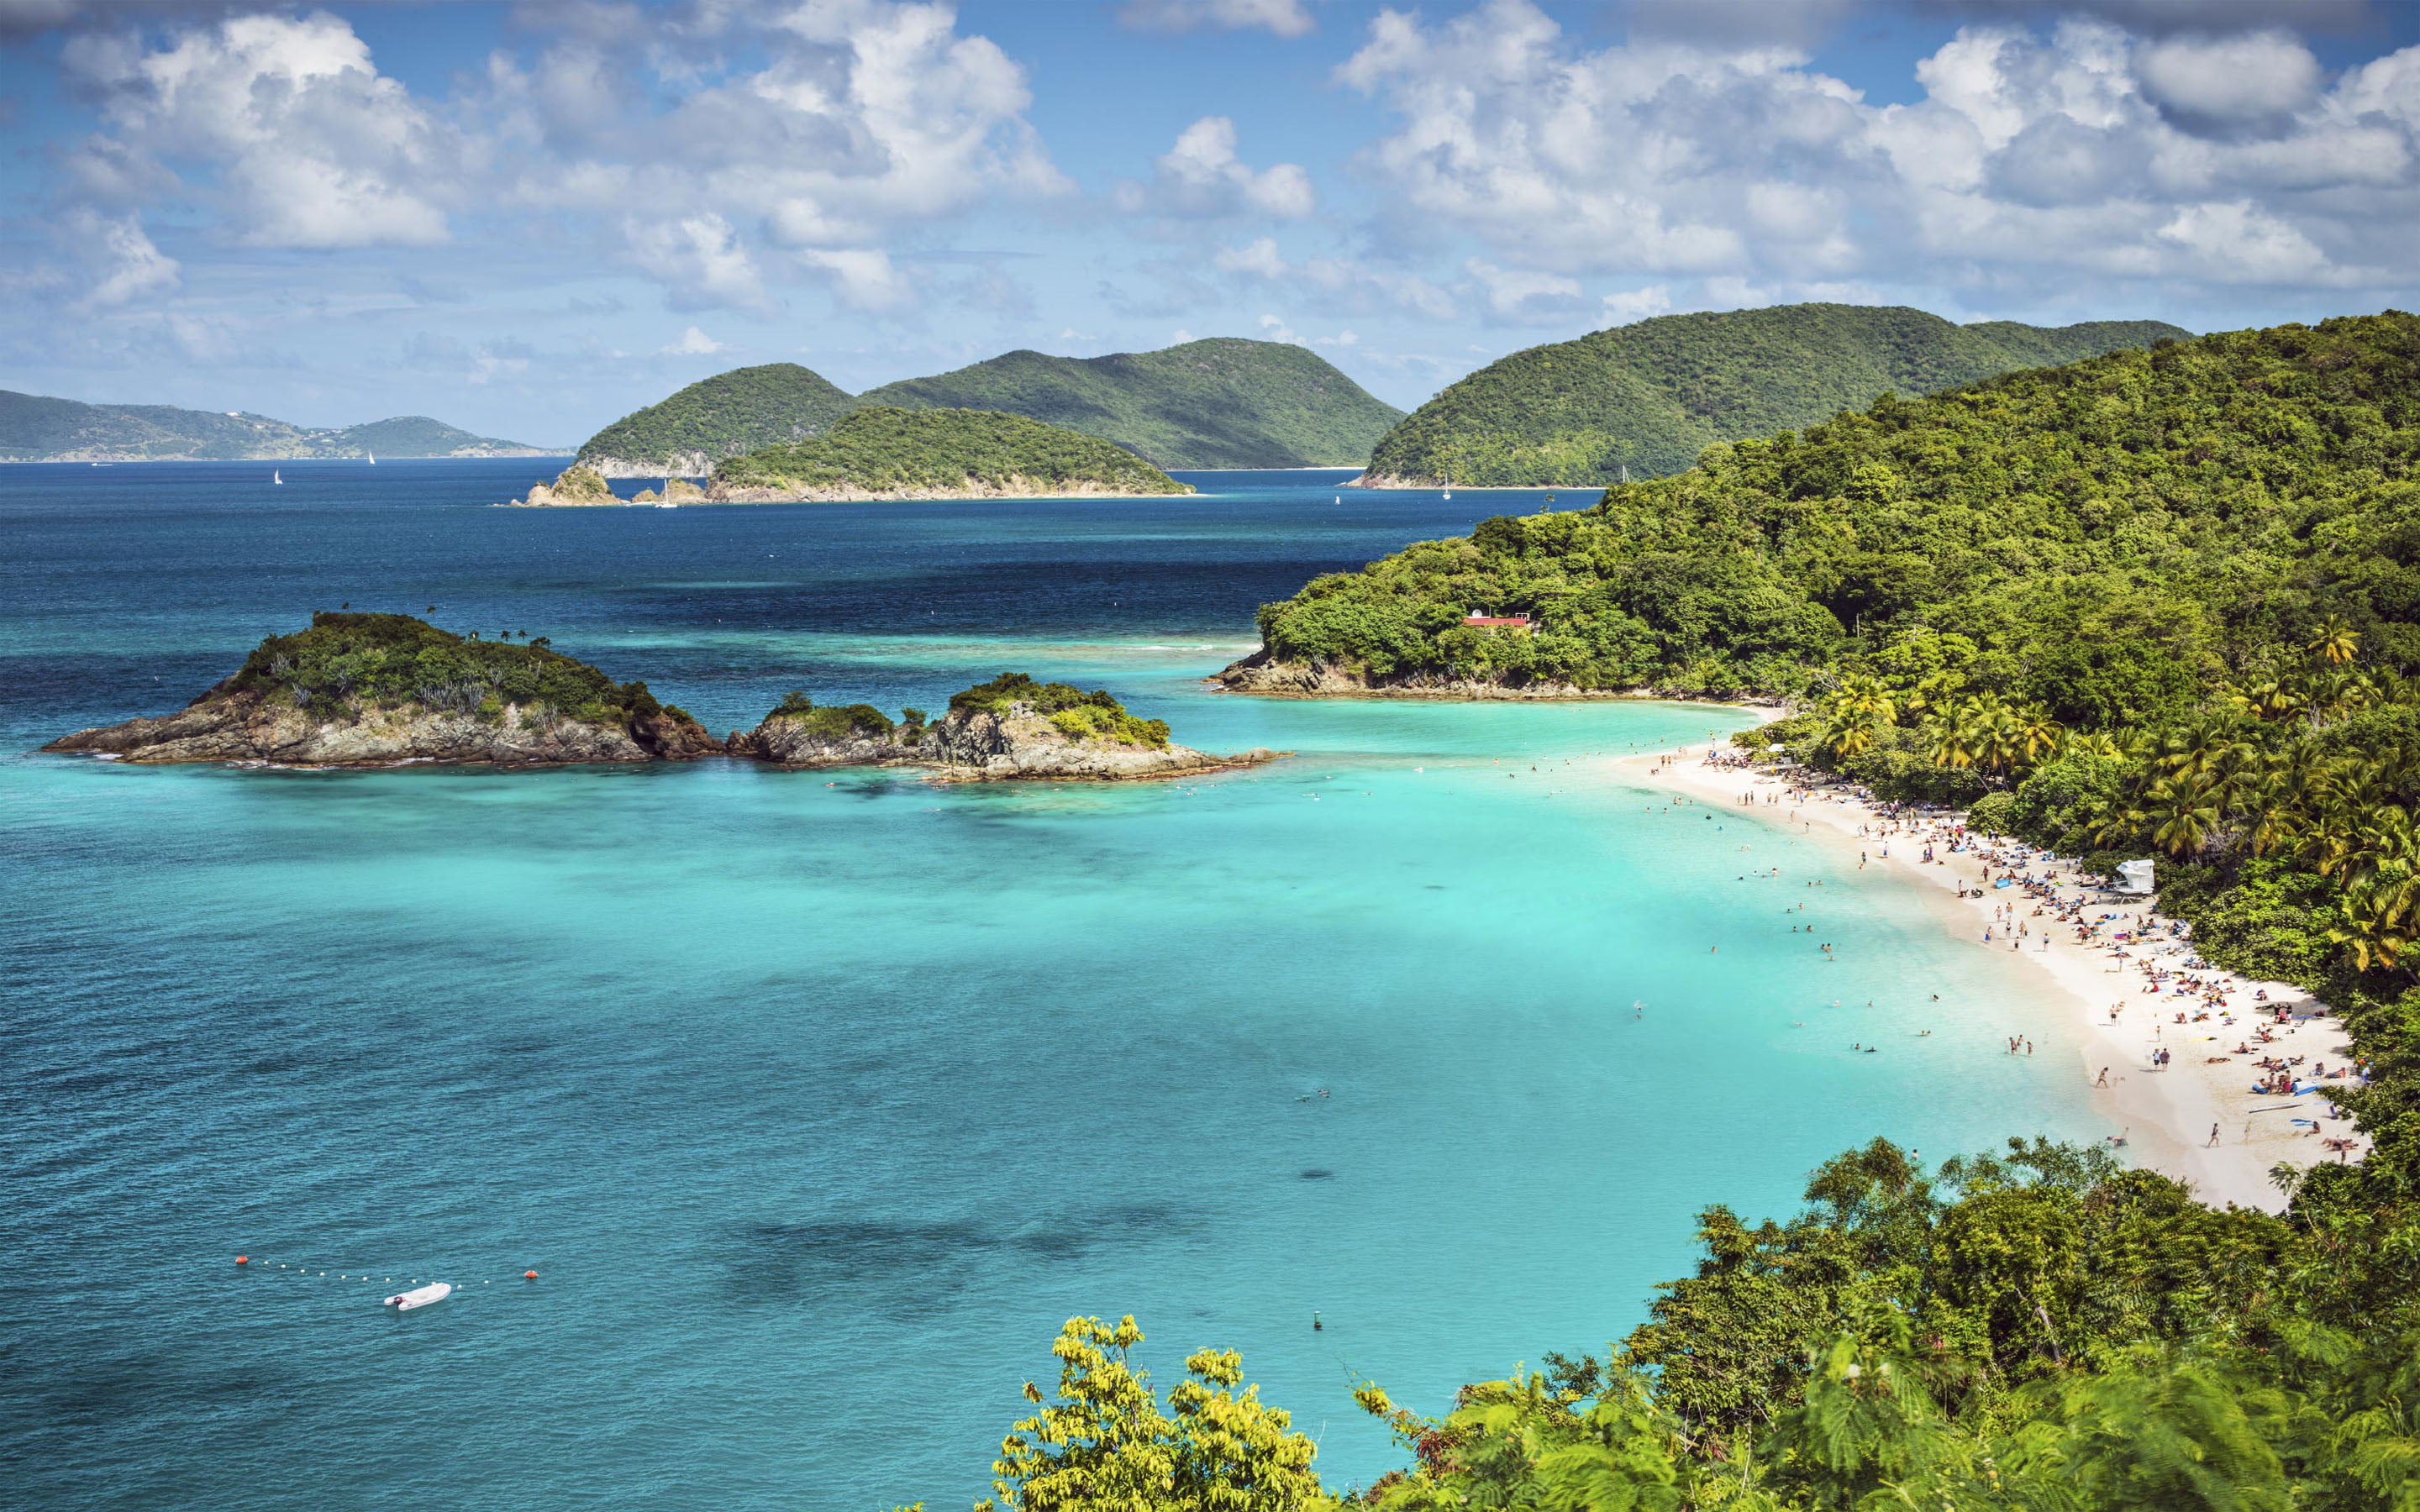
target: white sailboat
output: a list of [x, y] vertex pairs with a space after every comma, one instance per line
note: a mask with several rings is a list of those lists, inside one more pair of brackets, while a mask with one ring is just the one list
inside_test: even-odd
[[282, 474], [278, 470], [272, 469], [272, 484], [276, 486], [283, 486]]
[[366, 452], [368, 465], [375, 466], [376, 462], [374, 452]]
[[1449, 475], [1443, 479], [1444, 486], [1442, 495], [1442, 499], [1450, 501], [1451, 497], [1450, 490], [1450, 480]]

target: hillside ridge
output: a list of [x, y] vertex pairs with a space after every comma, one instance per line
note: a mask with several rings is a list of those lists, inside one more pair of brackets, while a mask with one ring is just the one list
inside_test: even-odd
[[192, 410], [170, 406], [95, 404], [0, 390], [0, 462], [296, 459], [367, 456], [382, 451], [395, 457], [549, 455], [548, 449], [472, 433], [425, 416], [401, 416], [348, 427], [314, 429], [254, 413]]
[[802, 442], [825, 434], [846, 413], [868, 408], [970, 409], [1015, 414], [1109, 441], [1160, 468], [1234, 469], [1364, 465], [1378, 439], [1402, 417], [1326, 361], [1300, 346], [1239, 338], [1206, 338], [1155, 351], [1071, 359], [1022, 348], [939, 375], [901, 380], [853, 396], [810, 369], [789, 363], [737, 369], [701, 380], [604, 428], [579, 449], [579, 461], [606, 477], [706, 476], [721, 461], [762, 447]]
[[2053, 329], [1998, 320], [1964, 326], [1907, 307], [1810, 303], [1657, 317], [1512, 353], [1450, 385], [1379, 440], [1361, 484], [1370, 486], [1587, 486], [1683, 471], [1709, 445], [1801, 428], [1893, 393], [1910, 397], [2025, 368], [2050, 366], [2192, 333], [2159, 321], [2091, 322]]

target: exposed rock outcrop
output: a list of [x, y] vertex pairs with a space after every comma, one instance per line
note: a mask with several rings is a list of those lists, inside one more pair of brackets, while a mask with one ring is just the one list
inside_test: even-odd
[[962, 708], [929, 725], [902, 724], [888, 731], [777, 711], [752, 732], [733, 732], [728, 744], [731, 753], [790, 767], [909, 765], [931, 768], [941, 779], [963, 780], [1017, 779], [1116, 780], [1177, 777], [1259, 764], [1283, 754], [1262, 748], [1235, 755], [1215, 755], [1172, 743], [1154, 744], [1072, 734], [1028, 703], [1018, 702], [1001, 712]]
[[1373, 678], [1358, 669], [1340, 665], [1276, 661], [1264, 648], [1226, 667], [1211, 680], [1231, 691], [1278, 697], [1381, 697], [1473, 701], [1545, 701], [1605, 700], [1641, 695], [1581, 687], [1568, 683], [1539, 681], [1515, 684], [1485, 680], [1448, 678], [1430, 673]]
[[528, 765], [682, 760], [721, 753], [722, 745], [693, 721], [663, 710], [632, 717], [627, 725], [585, 721], [554, 711], [506, 705], [491, 715], [419, 706], [303, 708], [280, 696], [220, 685], [177, 714], [77, 732], [42, 747], [43, 750], [99, 754], [140, 764], [228, 762], [318, 766], [369, 766], [414, 762]]
[[659, 478], [670, 476], [685, 479], [704, 478], [711, 472], [714, 459], [703, 451], [679, 452], [660, 460], [639, 460], [605, 455], [581, 455], [576, 464], [607, 479]]
[[706, 501], [707, 495], [704, 488], [683, 477], [666, 477], [664, 490], [643, 489], [628, 501], [633, 504], [669, 503], [675, 505]]
[[627, 501], [613, 494], [604, 476], [590, 468], [575, 464], [559, 474], [552, 486], [542, 483], [534, 484], [524, 499], [512, 501], [512, 505], [518, 507], [550, 507], [619, 505]]

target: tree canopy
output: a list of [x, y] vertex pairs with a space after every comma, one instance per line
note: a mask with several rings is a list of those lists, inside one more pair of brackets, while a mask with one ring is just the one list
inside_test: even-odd
[[1591, 486], [1681, 471], [1709, 445], [1809, 425], [1888, 393], [1926, 393], [2020, 368], [2053, 365], [2190, 333], [2158, 321], [2103, 322], [2048, 329], [2004, 321], [1961, 326], [1915, 309], [1816, 303], [1656, 317], [1511, 354], [1448, 387], [1384, 437], [1371, 458], [1370, 472], [1407, 483], [1450, 482], [1474, 486]]

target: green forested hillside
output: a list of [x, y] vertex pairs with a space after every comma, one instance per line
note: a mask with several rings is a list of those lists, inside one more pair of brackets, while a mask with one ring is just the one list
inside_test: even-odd
[[477, 436], [426, 417], [402, 417], [338, 430], [312, 430], [259, 415], [193, 410], [164, 406], [98, 405], [0, 391], [0, 460], [261, 459], [359, 456], [382, 451], [395, 457], [540, 455], [540, 449], [514, 441]]
[[[1260, 616], [1270, 658], [1344, 669], [1374, 685], [1457, 679], [1792, 696], [1804, 710], [1753, 738], [1856, 779], [1885, 797], [1974, 803], [1971, 822], [2071, 854], [2167, 856], [2163, 904], [2195, 921], [2197, 947], [2253, 974], [2310, 983], [2353, 1013], [2399, 999], [2420, 957], [2420, 316], [2391, 313], [2133, 349], [1913, 401], [1888, 400], [1793, 435], [1714, 448], [1688, 473], [1611, 489], [1589, 510], [1484, 520], [1469, 539], [1420, 544], [1360, 571], [1323, 578]], [[1459, 620], [1469, 608], [1531, 614], [1536, 633], [1466, 628]]]
[[578, 461], [616, 475], [663, 471], [702, 474], [724, 457], [818, 436], [856, 403], [846, 393], [811, 370], [794, 363], [775, 363], [732, 370], [687, 386], [664, 400], [625, 417], [601, 430], [580, 448]]
[[911, 408], [959, 407], [1017, 413], [1117, 442], [1162, 468], [1232, 469], [1361, 465], [1376, 441], [1401, 416], [1308, 349], [1289, 344], [1224, 338], [1197, 341], [1157, 351], [1078, 360], [1021, 350], [942, 375], [885, 385], [861, 396], [861, 403]]
[[1625, 465], [1633, 478], [1673, 473], [1691, 465], [1706, 445], [1804, 426], [1870, 403], [1884, 393], [1922, 394], [2024, 367], [2052, 365], [2190, 333], [2159, 322], [2100, 322], [2053, 329], [1999, 321], [1962, 327], [1914, 309], [1808, 304], [1661, 317], [1512, 354], [1447, 388], [1383, 438], [1370, 462], [1371, 476], [1426, 486], [1448, 480], [1474, 487], [1614, 483]]
[[1178, 494], [1191, 491], [1119, 446], [1016, 415], [977, 410], [875, 408], [851, 411], [818, 439], [757, 450], [720, 464], [713, 479], [719, 487], [801, 493], [851, 490], [872, 493], [946, 494], [969, 488], [1031, 491], [1034, 486], [1135, 494]]
[[[1263, 611], [1270, 651], [1368, 672], [1797, 691], [1802, 710], [1741, 740], [1857, 778], [1885, 797], [1971, 801], [1968, 824], [2105, 861], [2159, 852], [2160, 908], [2191, 920], [2193, 948], [2220, 963], [2313, 987], [2351, 1032], [2357, 1078], [2283, 1059], [2312, 1121], [2345, 1109], [2374, 1144], [2360, 1161], [2280, 1164], [2281, 1215], [2203, 1206], [2181, 1185], [2094, 1149], [2028, 1142], [1931, 1165], [1879, 1139], [1812, 1172], [1801, 1212], [1760, 1222], [1713, 1203], [1699, 1213], [1695, 1271], [1660, 1286], [1643, 1324], [1601, 1354], [1596, 1335], [1523, 1342], [1538, 1365], [1465, 1387], [1434, 1417], [1402, 1410], [1372, 1381], [1356, 1396], [1399, 1436], [1401, 1468], [1342, 1496], [1316, 1477], [1316, 1441], [1250, 1389], [1233, 1352], [1203, 1349], [1162, 1397], [1128, 1365], [1134, 1322], [1072, 1319], [1054, 1346], [1059, 1388], [1012, 1428], [994, 1472], [999, 1505], [1022, 1512], [1143, 1504], [1280, 1512], [2405, 1512], [2420, 1504], [2420, 318], [2397, 313], [2158, 346], [1845, 416], [1795, 435], [1715, 449], [1690, 473], [1611, 490], [1590, 510], [1486, 520], [1470, 539], [1424, 544]], [[1539, 632], [1462, 630], [1465, 608], [1533, 613]], [[1118, 1490], [1176, 1486], [1164, 1504]]]

